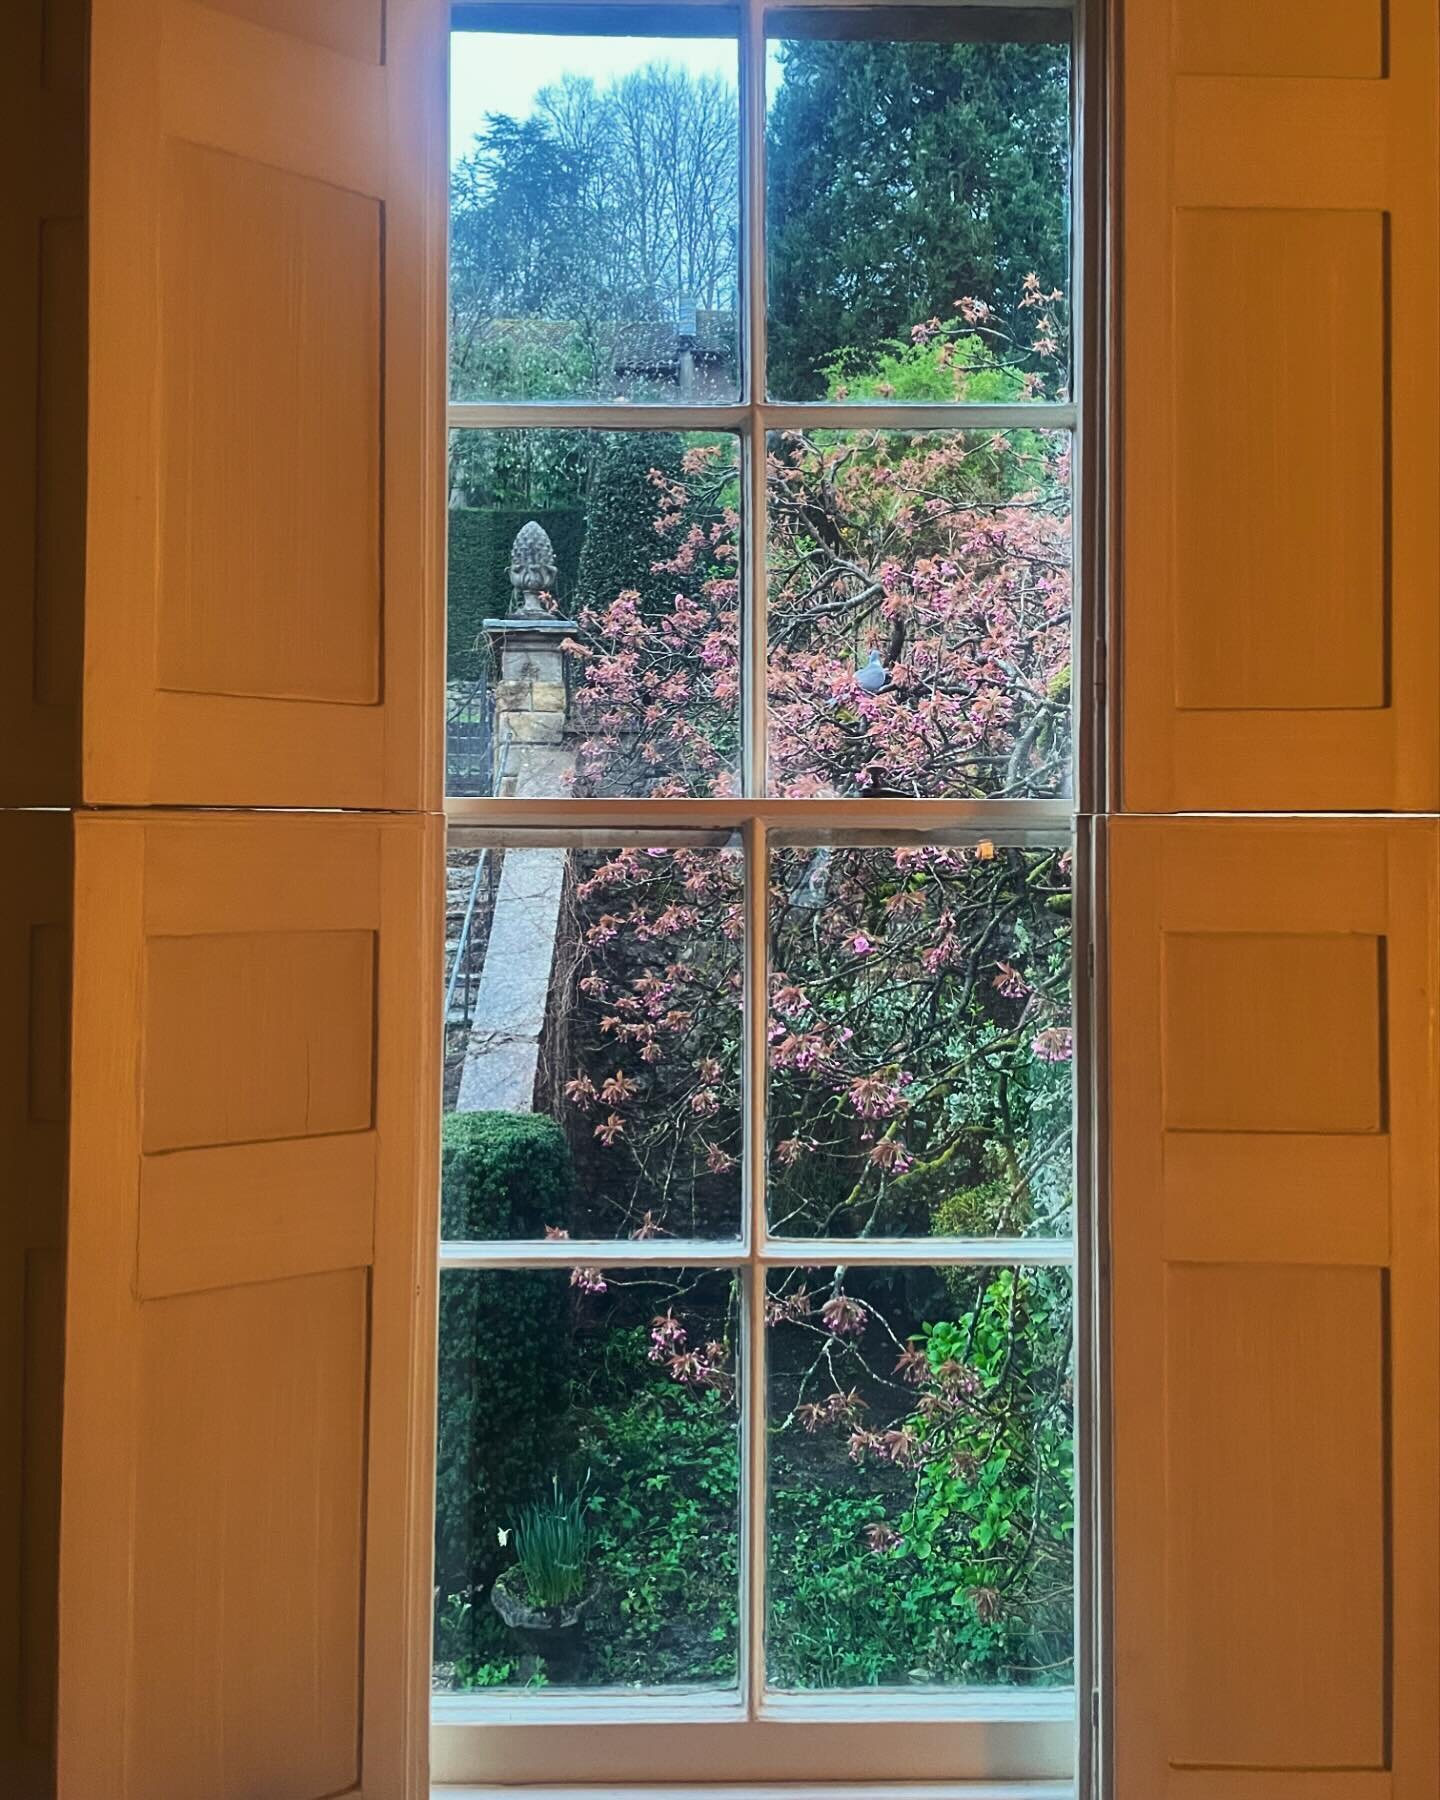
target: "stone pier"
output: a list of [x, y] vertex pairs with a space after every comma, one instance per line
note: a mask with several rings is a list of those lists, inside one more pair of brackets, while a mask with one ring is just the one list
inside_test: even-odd
[[[510, 848], [505, 852], [457, 1101], [457, 1111], [532, 1111], [568, 855], [565, 849]], [[574, 764], [574, 749], [566, 740], [567, 715], [562, 640], [577, 628], [571, 621], [525, 613], [484, 621], [500, 673], [495, 693], [495, 794], [507, 796], [552, 797], [565, 793]]]

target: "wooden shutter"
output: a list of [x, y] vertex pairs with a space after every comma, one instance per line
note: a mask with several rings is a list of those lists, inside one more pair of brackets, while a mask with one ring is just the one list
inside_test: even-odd
[[1209, 822], [1130, 819], [1110, 826], [1114, 1691], [1115, 1800], [1431, 1800], [1440, 1789], [1440, 1585], [1436, 1524], [1440, 1498], [1440, 1311], [1437, 1307], [1437, 828], [1434, 822]]
[[47, 1800], [51, 1792], [56, 1662], [57, 1558], [62, 1374], [67, 1091], [66, 1034], [71, 883], [69, 823], [60, 812], [0, 813], [0, 859], [6, 872], [0, 891], [0, 1184], [0, 1790], [15, 1800]]
[[1440, 801], [1440, 621], [1435, 602], [1440, 572], [1440, 377], [1440, 272], [1437, 268], [1437, 21], [1433, 0], [1140, 0], [1124, 7], [1123, 330], [1123, 793], [1126, 810], [1434, 810]]
[[399, 1800], [424, 1793], [428, 1600], [426, 1446], [432, 1427], [427, 1361], [435, 1234], [432, 1103], [438, 984], [425, 952], [434, 944], [440, 823], [432, 818], [83, 815], [75, 827], [75, 924], [68, 1318], [61, 1551], [60, 1800], [333, 1800]]
[[87, 537], [81, 713], [83, 810], [73, 814], [72, 1018], [57, 1747], [59, 1800], [416, 1800], [425, 1790], [430, 1442], [440, 911], [438, 687], [442, 605], [446, 7], [436, 0], [92, 0], [90, 126]]
[[443, 409], [445, 5], [430, 0], [93, 0], [90, 229], [91, 256], [89, 562], [85, 623], [84, 798], [91, 803], [411, 808], [438, 798], [439, 735], [424, 728], [442, 618], [428, 616], [421, 596], [440, 591], [441, 470], [428, 446], [441, 441]]
[[0, 609], [0, 805], [67, 804], [76, 797], [79, 772], [80, 617], [83, 579], [85, 339], [85, 0], [21, 0], [6, 11], [0, 67], [0, 396], [0, 568], [5, 602]]

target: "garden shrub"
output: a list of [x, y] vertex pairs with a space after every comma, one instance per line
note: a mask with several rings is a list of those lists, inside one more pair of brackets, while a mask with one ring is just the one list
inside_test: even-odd
[[556, 602], [561, 613], [567, 615], [573, 605], [585, 526], [585, 509], [577, 506], [529, 508], [522, 506], [456, 507], [448, 513], [448, 567], [447, 600], [448, 641], [447, 676], [450, 681], [480, 680], [487, 668], [487, 647], [481, 640], [483, 619], [508, 614], [510, 603], [509, 569], [512, 541], [525, 523], [534, 519], [548, 534], [555, 552], [558, 572]]
[[[545, 1478], [554, 1427], [563, 1410], [569, 1350], [566, 1294], [545, 1271], [479, 1271], [450, 1273], [441, 1281], [439, 1333], [436, 1582], [442, 1601], [488, 1585], [503, 1563], [496, 1532]], [[544, 1225], [567, 1208], [572, 1175], [564, 1138], [555, 1122], [545, 1116], [481, 1112], [446, 1114], [442, 1131], [442, 1231], [446, 1239], [497, 1239], [543, 1235]]]

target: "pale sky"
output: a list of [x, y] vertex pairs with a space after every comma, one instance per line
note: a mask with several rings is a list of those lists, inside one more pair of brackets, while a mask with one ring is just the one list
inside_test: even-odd
[[665, 38], [567, 37], [475, 31], [455, 33], [451, 41], [451, 162], [470, 149], [475, 134], [483, 129], [486, 113], [501, 112], [522, 118], [532, 110], [536, 92], [566, 72], [592, 76], [602, 89], [613, 78], [655, 62], [667, 62], [698, 74], [718, 73], [738, 82], [738, 47], [735, 38]]

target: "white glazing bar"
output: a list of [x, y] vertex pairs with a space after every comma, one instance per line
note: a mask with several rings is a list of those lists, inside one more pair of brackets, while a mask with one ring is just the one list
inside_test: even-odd
[[[973, 7], [989, 10], [1070, 12], [1074, 6], [1074, 0], [905, 0], [906, 7], [964, 8]], [[766, 12], [851, 10], [862, 11], [875, 7], [877, 0], [774, 0]]]
[[628, 404], [620, 401], [607, 403], [556, 402], [451, 402], [446, 410], [449, 429], [630, 429], [650, 431], [739, 430], [747, 422], [747, 408], [737, 405]]
[[752, 818], [745, 827], [745, 950], [743, 1008], [743, 1157], [744, 1235], [752, 1259], [746, 1272], [743, 1338], [741, 1555], [742, 1591], [740, 1596], [742, 1697], [749, 1718], [757, 1718], [764, 1691], [766, 1523], [765, 1512], [767, 1414], [764, 1306], [765, 1272], [757, 1253], [766, 1236], [768, 937], [768, 849], [763, 821]]
[[930, 431], [948, 429], [995, 429], [1072, 430], [1076, 424], [1076, 409], [1068, 402], [1039, 402], [992, 404], [967, 403], [927, 403], [897, 404], [890, 402], [836, 403], [794, 403], [772, 402], [763, 408], [767, 427], [772, 430], [893, 429], [911, 431]]
[[766, 1238], [759, 1247], [759, 1259], [769, 1267], [854, 1265], [939, 1267], [948, 1266], [1064, 1266], [1074, 1261], [1075, 1247], [1071, 1238], [1037, 1237], [1032, 1239], [1009, 1237], [966, 1239], [928, 1238]]
[[586, 842], [598, 843], [608, 831], [618, 842], [620, 834], [657, 832], [661, 842], [667, 833], [737, 831], [753, 820], [763, 823], [770, 836], [808, 842], [803, 833], [854, 833], [862, 841], [879, 834], [915, 834], [927, 841], [941, 841], [948, 833], [991, 838], [998, 843], [1025, 843], [1035, 834], [1064, 842], [1074, 829], [1073, 803], [1067, 800], [793, 799], [548, 799], [451, 796], [444, 801], [450, 840], [453, 845], [466, 846], [470, 830], [546, 832], [568, 843], [572, 833], [584, 833]]
[[764, 1317], [765, 1269], [753, 1259], [744, 1275], [743, 1378], [741, 1385], [742, 1490], [740, 1497], [740, 1631], [741, 1699], [747, 1719], [759, 1718], [765, 1699], [765, 1636], [767, 1541], [766, 1494], [767, 1400], [765, 1322]]
[[741, 586], [741, 638], [742, 706], [741, 783], [743, 795], [756, 800], [766, 792], [768, 759], [767, 651], [766, 490], [766, 438], [754, 408], [742, 444], [743, 497], [741, 531], [743, 559]]
[[655, 1238], [640, 1240], [627, 1238], [615, 1240], [584, 1239], [443, 1241], [439, 1250], [441, 1270], [474, 1268], [511, 1269], [584, 1266], [604, 1269], [623, 1267], [744, 1267], [752, 1258], [740, 1240], [709, 1242]]
[[1074, 1240], [1055, 1237], [975, 1239], [929, 1238], [805, 1239], [757, 1237], [753, 1249], [740, 1241], [599, 1239], [444, 1241], [439, 1248], [441, 1269], [495, 1268], [510, 1269], [591, 1266], [603, 1269], [629, 1267], [784, 1268], [799, 1266], [1066, 1266], [1076, 1259]]
[[[484, 402], [452, 402], [446, 409], [449, 429], [620, 429], [690, 431], [742, 430], [758, 416], [767, 430], [858, 429], [934, 430], [945, 429], [1003, 429], [1074, 430], [1078, 411], [1071, 402], [979, 403], [812, 402], [808, 403], [767, 402], [759, 395], [748, 405], [649, 405], [624, 403]], [[764, 320], [752, 321], [747, 300], [746, 320], [747, 344], [758, 328], [763, 344]]]
[[751, 798], [763, 795], [766, 786], [767, 704], [766, 422], [763, 413], [767, 359], [767, 332], [765, 286], [765, 171], [766, 79], [764, 21], [760, 0], [744, 0], [740, 31], [741, 235], [739, 266], [743, 322], [742, 337], [743, 394], [746, 402], [746, 422], [742, 453], [743, 482], [741, 520], [743, 566], [741, 586], [742, 728], [742, 792]]

